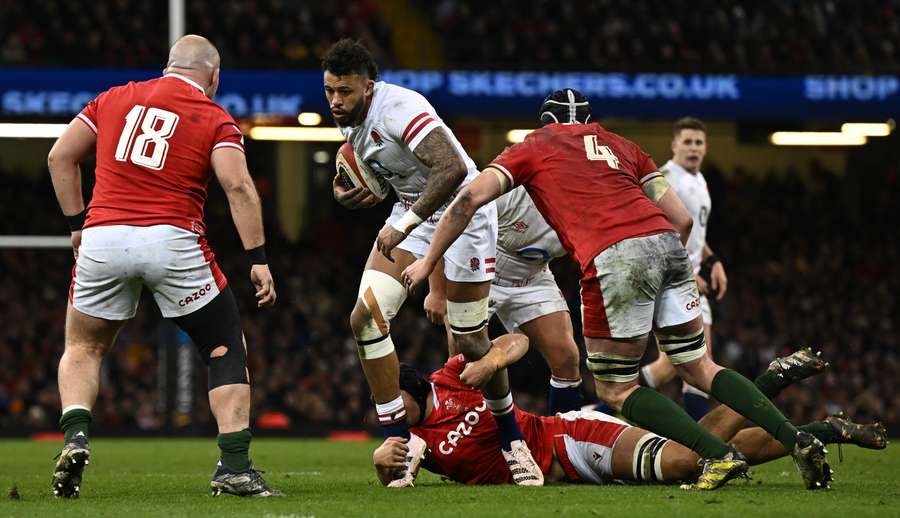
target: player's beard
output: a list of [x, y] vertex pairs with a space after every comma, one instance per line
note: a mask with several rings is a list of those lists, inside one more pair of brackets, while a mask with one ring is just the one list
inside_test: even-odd
[[346, 113], [340, 120], [336, 117], [333, 117], [338, 127], [355, 127], [361, 124], [365, 117], [369, 103], [369, 98], [363, 98], [351, 111]]

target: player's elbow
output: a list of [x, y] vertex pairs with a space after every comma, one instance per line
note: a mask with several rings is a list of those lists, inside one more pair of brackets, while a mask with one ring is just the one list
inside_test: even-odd
[[479, 207], [471, 190], [467, 188], [465, 189], [459, 194], [451, 205], [449, 209], [453, 216], [468, 221]]
[[689, 235], [692, 229], [693, 225], [693, 220], [690, 215], [685, 213], [680, 215], [676, 220], [675, 225], [679, 232], [683, 235]]
[[229, 182], [223, 182], [222, 185], [224, 191], [229, 197], [252, 198], [257, 197], [255, 186], [249, 175], [244, 175]]
[[56, 143], [51, 149], [47, 157], [47, 165], [51, 175], [55, 170], [59, 170], [60, 165], [72, 161], [71, 157], [64, 151], [66, 150]]

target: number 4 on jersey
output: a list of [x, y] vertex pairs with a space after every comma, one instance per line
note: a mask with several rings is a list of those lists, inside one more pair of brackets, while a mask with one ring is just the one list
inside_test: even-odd
[[[147, 108], [141, 105], [135, 105], [125, 117], [125, 125], [119, 139], [115, 154], [115, 160], [123, 162], [128, 161], [130, 152], [130, 161], [135, 164], [159, 171], [164, 165], [168, 149], [168, 140], [173, 134], [180, 117], [175, 113], [157, 108]], [[140, 134], [135, 132], [141, 119]]]
[[619, 160], [612, 152], [608, 146], [604, 146], [598, 145], [597, 138], [595, 135], [586, 135], [584, 138], [584, 143], [586, 154], [588, 160], [597, 161], [601, 160], [606, 161], [609, 167], [613, 169], [619, 169]]

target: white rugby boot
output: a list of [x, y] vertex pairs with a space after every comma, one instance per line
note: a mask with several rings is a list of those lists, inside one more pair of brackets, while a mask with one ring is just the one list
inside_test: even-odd
[[392, 488], [413, 487], [423, 459], [427, 450], [427, 446], [424, 440], [418, 436], [411, 433], [410, 438], [406, 443], [409, 449], [404, 461], [404, 466], [396, 474], [394, 479], [389, 483], [387, 487]]
[[511, 472], [515, 484], [522, 486], [542, 486], [544, 483], [544, 478], [540, 468], [532, 457], [531, 453], [524, 440], [511, 441], [511, 451], [501, 450]]

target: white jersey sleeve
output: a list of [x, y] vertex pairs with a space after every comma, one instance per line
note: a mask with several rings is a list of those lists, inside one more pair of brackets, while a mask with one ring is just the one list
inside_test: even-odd
[[[341, 131], [359, 157], [372, 171], [390, 184], [396, 193], [404, 209], [409, 209], [418, 199], [426, 187], [430, 171], [415, 155], [414, 150], [426, 136], [439, 127], [443, 127], [450, 141], [463, 159], [468, 172], [463, 184], [467, 184], [478, 174], [478, 170], [461, 145], [427, 100], [418, 92], [382, 82], [376, 82], [372, 100], [366, 117], [360, 125], [353, 127], [341, 127]], [[432, 215], [435, 222], [439, 219], [445, 204]]]
[[404, 90], [402, 95], [395, 95], [384, 107], [382, 114], [382, 123], [388, 135], [397, 142], [401, 142], [407, 146], [410, 151], [414, 150], [431, 131], [442, 126], [442, 122], [428, 101], [420, 94], [411, 90]]

